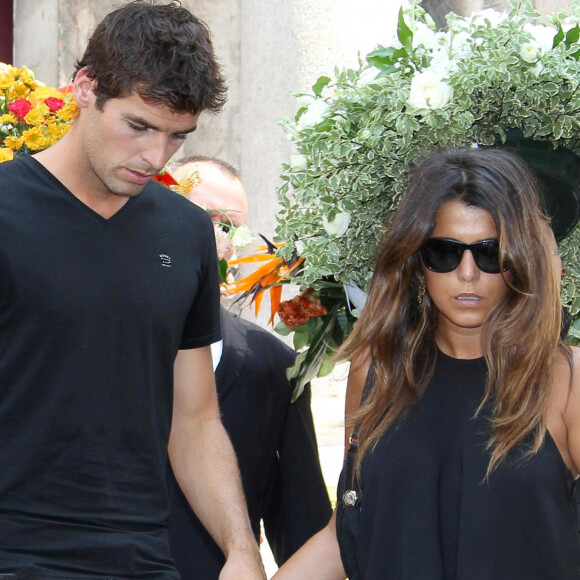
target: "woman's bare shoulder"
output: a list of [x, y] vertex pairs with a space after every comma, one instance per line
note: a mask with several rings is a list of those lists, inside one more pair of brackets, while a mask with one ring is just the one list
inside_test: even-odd
[[562, 418], [565, 426], [562, 434], [566, 433], [566, 450], [562, 454], [565, 461], [567, 453], [569, 458], [566, 462], [573, 472], [578, 473], [580, 465], [580, 347], [569, 347], [568, 354], [562, 352], [558, 359], [554, 368], [552, 399], [551, 405], [553, 426], [556, 431], [554, 439], [558, 439], [556, 429], [558, 416]]

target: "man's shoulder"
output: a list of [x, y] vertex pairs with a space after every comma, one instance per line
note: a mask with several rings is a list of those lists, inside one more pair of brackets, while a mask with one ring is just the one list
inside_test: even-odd
[[[295, 357], [296, 352], [279, 338], [266, 329], [253, 322], [239, 317], [228, 311], [223, 310], [223, 316], [227, 317], [230, 323], [243, 331], [247, 341], [250, 345], [258, 343], [264, 348], [275, 350], [288, 356]], [[224, 324], [224, 332], [227, 332], [227, 326]]]
[[204, 209], [188, 200], [186, 197], [156, 182], [150, 182], [141, 194], [148, 205], [149, 210], [153, 211], [155, 215], [159, 216], [164, 215], [171, 219], [176, 228], [185, 227], [189, 231], [194, 232], [199, 228], [203, 231], [213, 231], [213, 228], [210, 215]]
[[34, 161], [29, 155], [24, 155], [13, 159], [0, 163], [0, 175], [2, 175], [2, 179], [13, 177], [17, 178], [20, 177], [29, 176], [31, 170], [34, 166]]

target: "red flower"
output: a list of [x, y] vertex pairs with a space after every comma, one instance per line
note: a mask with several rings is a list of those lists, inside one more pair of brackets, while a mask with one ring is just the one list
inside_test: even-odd
[[320, 317], [326, 315], [328, 311], [320, 302], [312, 298], [313, 290], [309, 289], [290, 300], [281, 302], [278, 308], [278, 313], [282, 321], [287, 327], [292, 328], [305, 324], [311, 317]]
[[20, 120], [24, 120], [24, 118], [32, 108], [31, 104], [28, 100], [24, 99], [18, 99], [8, 104], [8, 109], [17, 116]]
[[169, 188], [172, 186], [178, 185], [178, 183], [171, 175], [171, 174], [164, 170], [153, 177], [153, 180]]
[[48, 107], [51, 113], [54, 113], [63, 108], [65, 105], [64, 101], [58, 98], [54, 97], [49, 97], [44, 100], [44, 102]]

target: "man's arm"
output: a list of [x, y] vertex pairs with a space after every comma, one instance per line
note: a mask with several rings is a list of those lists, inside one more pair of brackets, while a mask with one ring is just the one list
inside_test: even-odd
[[173, 421], [169, 445], [169, 454], [175, 476], [194, 511], [226, 556], [226, 563], [220, 575], [220, 580], [263, 580], [264, 574], [257, 544], [252, 534], [234, 452], [220, 419], [209, 347], [179, 351], [175, 362], [174, 383]]

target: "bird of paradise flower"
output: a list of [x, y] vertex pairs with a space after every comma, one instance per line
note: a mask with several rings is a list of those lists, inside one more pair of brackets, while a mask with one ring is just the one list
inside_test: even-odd
[[304, 258], [296, 257], [288, 261], [276, 255], [276, 251], [285, 244], [284, 243], [277, 245], [271, 242], [259, 233], [266, 245], [255, 247], [258, 253], [233, 260], [228, 262], [228, 266], [238, 266], [244, 264], [261, 264], [255, 271], [233, 283], [221, 285], [227, 295], [240, 294], [237, 300], [242, 301], [249, 300], [248, 305], [254, 304], [256, 316], [259, 313], [264, 293], [268, 290], [270, 297], [270, 315], [269, 324], [273, 323], [280, 304], [282, 293], [282, 284], [289, 281], [292, 273], [296, 272], [304, 261]]

